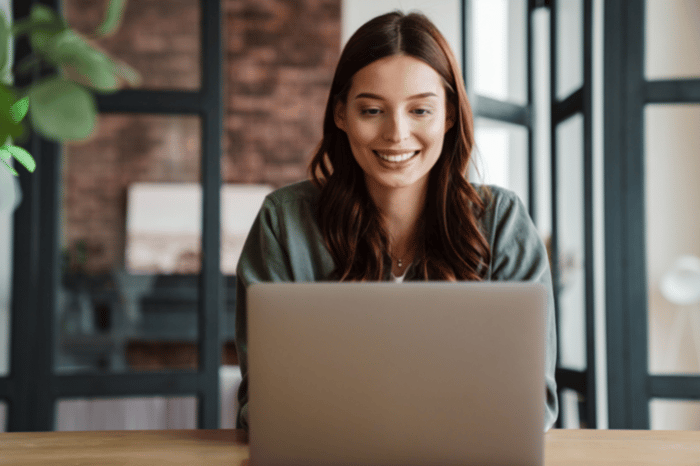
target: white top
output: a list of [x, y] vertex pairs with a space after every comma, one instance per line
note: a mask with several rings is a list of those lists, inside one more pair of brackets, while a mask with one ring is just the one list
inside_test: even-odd
[[403, 282], [406, 275], [406, 273], [409, 267], [407, 266], [404, 272], [401, 276], [395, 276], [392, 269], [391, 276], [392, 282], [399, 283]]

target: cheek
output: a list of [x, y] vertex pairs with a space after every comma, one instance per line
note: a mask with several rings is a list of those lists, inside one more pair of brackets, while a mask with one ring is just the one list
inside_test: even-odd
[[423, 131], [423, 135], [426, 141], [433, 145], [441, 145], [443, 142], [445, 134], [445, 125], [439, 121], [435, 121], [425, 127]]
[[361, 144], [368, 143], [374, 140], [377, 136], [377, 130], [373, 125], [360, 123], [355, 123], [349, 130], [349, 136], [352, 142], [356, 144]]

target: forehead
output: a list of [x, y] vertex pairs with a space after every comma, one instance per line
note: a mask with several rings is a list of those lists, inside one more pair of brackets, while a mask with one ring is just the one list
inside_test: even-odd
[[375, 94], [389, 100], [398, 100], [419, 94], [434, 93], [439, 97], [445, 94], [442, 78], [431, 66], [417, 58], [405, 55], [395, 55], [377, 60], [359, 70], [353, 77], [349, 95], [350, 100], [362, 93], [368, 93]]

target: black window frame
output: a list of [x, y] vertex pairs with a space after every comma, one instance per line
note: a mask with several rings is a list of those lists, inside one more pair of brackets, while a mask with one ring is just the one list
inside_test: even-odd
[[607, 361], [609, 427], [617, 429], [646, 429], [650, 427], [649, 404], [652, 399], [700, 400], [700, 375], [651, 375], [648, 366], [648, 310], [646, 262], [644, 161], [645, 107], [650, 104], [700, 103], [700, 79], [647, 80], [645, 76], [645, 1], [631, 2], [623, 0], [606, 0], [604, 8], [604, 112], [605, 234]]
[[[526, 127], [528, 134], [528, 210], [536, 225], [545, 213], [537, 212], [536, 183], [550, 183], [552, 196], [550, 209], [552, 230], [551, 244], [552, 264], [559, 264], [559, 234], [557, 226], [557, 194], [560, 188], [557, 178], [557, 162], [565, 154], [558, 154], [556, 144], [556, 128], [575, 115], [583, 115], [583, 168], [584, 203], [582, 209], [584, 217], [585, 311], [585, 339], [587, 364], [584, 371], [565, 367], [560, 362], [558, 352], [556, 376], [559, 398], [565, 388], [577, 392], [580, 401], [578, 416], [581, 427], [595, 428], [597, 424], [595, 333], [594, 258], [592, 119], [592, 0], [583, 0], [582, 37], [582, 86], [563, 99], [558, 99], [556, 91], [557, 75], [557, 0], [520, 0], [527, 2], [527, 104], [520, 105], [479, 95], [475, 92], [470, 81], [474, 64], [471, 43], [468, 37], [473, 16], [470, 0], [462, 0], [462, 58], [464, 79], [475, 116]], [[537, 161], [534, 153], [533, 82], [534, 78], [533, 59], [533, 13], [540, 8], [547, 8], [550, 12], [550, 55], [549, 59], [550, 75], [551, 124], [549, 129], [551, 143], [550, 180], [538, 180], [536, 166]], [[555, 293], [555, 316], [558, 324], [560, 314], [558, 293], [560, 278], [559, 270], [555, 265], [552, 269], [552, 277]], [[563, 416], [561, 410], [555, 427], [562, 427]], [[563, 343], [562, 339], [558, 338], [558, 350]]]
[[[196, 91], [163, 90], [123, 90], [115, 94], [97, 96], [99, 113], [184, 114], [199, 115], [202, 127], [201, 183], [202, 187], [202, 265], [199, 277], [198, 328], [199, 365], [197, 371], [169, 371], [152, 373], [78, 374], [55, 374], [53, 359], [56, 294], [59, 287], [59, 203], [61, 187], [61, 146], [33, 134], [26, 145], [38, 163], [33, 175], [21, 170], [19, 179], [24, 198], [14, 215], [14, 253], [12, 274], [10, 372], [8, 376], [0, 378], [0, 398], [8, 403], [8, 431], [51, 431], [55, 425], [55, 404], [58, 399], [78, 397], [105, 397], [194, 395], [197, 399], [197, 427], [207, 429], [220, 428], [219, 372], [222, 341], [218, 327], [224, 303], [223, 277], [220, 268], [220, 219], [221, 159], [223, 116], [223, 87], [222, 16], [220, 0], [201, 0], [201, 88]], [[13, 2], [13, 18], [26, 17], [34, 4], [44, 4], [61, 11], [60, 0], [33, 0], [29, 2]], [[29, 53], [27, 41], [18, 41], [15, 52], [16, 62]]]

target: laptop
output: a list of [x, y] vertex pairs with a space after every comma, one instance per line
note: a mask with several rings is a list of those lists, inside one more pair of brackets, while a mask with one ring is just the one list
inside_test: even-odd
[[442, 465], [543, 465], [544, 440], [544, 337], [546, 296], [545, 287], [535, 283], [502, 282], [318, 283], [256, 283], [248, 288], [249, 440], [251, 466], [297, 465]]

